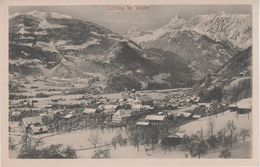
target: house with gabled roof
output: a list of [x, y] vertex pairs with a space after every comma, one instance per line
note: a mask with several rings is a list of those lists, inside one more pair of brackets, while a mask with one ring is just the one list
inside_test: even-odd
[[134, 111], [127, 109], [120, 109], [112, 115], [112, 123], [116, 123], [120, 124], [122, 123], [126, 123], [132, 115], [132, 112]]
[[114, 105], [108, 104], [110, 105], [104, 105], [103, 107], [103, 111], [106, 113], [112, 113], [116, 111], [119, 107], [118, 105]]
[[83, 114], [93, 114], [97, 112], [97, 109], [91, 108], [86, 108], [83, 110]]
[[143, 119], [145, 120], [149, 122], [149, 123], [154, 125], [155, 124], [160, 124], [164, 122], [166, 118], [166, 115], [148, 115]]
[[244, 98], [237, 102], [237, 113], [239, 114], [243, 114], [251, 112], [252, 106], [252, 98]]
[[153, 99], [147, 95], [143, 95], [145, 96], [140, 96], [136, 97], [135, 101], [139, 101], [142, 105], [148, 105], [153, 106]]

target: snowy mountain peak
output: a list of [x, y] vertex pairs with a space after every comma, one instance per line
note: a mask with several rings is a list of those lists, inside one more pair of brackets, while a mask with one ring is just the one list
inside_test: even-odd
[[15, 13], [9, 16], [10, 19], [14, 18], [20, 15], [25, 15], [32, 16], [38, 18], [42, 20], [46, 19], [48, 17], [59, 19], [64, 19], [62, 18], [68, 19], [72, 19], [72, 17], [70, 16], [61, 14], [54, 12], [46, 13], [48, 12], [41, 12], [37, 10], [35, 10], [25, 13]]
[[72, 17], [67, 15], [59, 14], [55, 12], [51, 12], [53, 13], [50, 13], [51, 17], [60, 19], [64, 18], [68, 19], [72, 19]]
[[[186, 20], [177, 16], [173, 17], [169, 22], [169, 23], [159, 28], [152, 31], [148, 34], [141, 35], [141, 33], [138, 34], [135, 30], [135, 35], [132, 35], [130, 31], [127, 36], [134, 41], [142, 45], [148, 42], [155, 41], [164, 35], [170, 33], [172, 38], [177, 32], [181, 32], [184, 30], [189, 30], [194, 31], [202, 35], [205, 35], [211, 39], [217, 41], [217, 42], [226, 41], [230, 42], [233, 45], [242, 49], [248, 48], [252, 43], [252, 17], [248, 14], [228, 14], [221, 11], [221, 12], [210, 14], [204, 14], [196, 15], [191, 18]], [[138, 31], [141, 32], [141, 30]]]
[[140, 30], [139, 28], [132, 26], [134, 27], [131, 27], [125, 35], [126, 37], [132, 39], [136, 37], [147, 35], [151, 35], [153, 33], [149, 30]]
[[38, 18], [43, 18], [47, 17], [47, 13], [38, 11], [37, 10], [33, 10], [35, 11], [27, 12], [26, 15], [31, 15]]
[[186, 20], [182, 18], [178, 17], [180, 16], [175, 16], [174, 18], [169, 21], [169, 23], [164, 27], [178, 28], [182, 27], [186, 22]]

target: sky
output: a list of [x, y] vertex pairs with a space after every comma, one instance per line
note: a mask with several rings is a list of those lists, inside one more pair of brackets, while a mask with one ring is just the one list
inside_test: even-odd
[[[107, 10], [112, 8], [109, 6], [102, 6], [97, 6], [13, 6], [9, 8], [9, 14], [18, 13], [24, 13], [36, 10], [43, 12], [56, 12], [62, 14], [68, 15], [74, 18], [88, 21], [96, 23], [104, 26], [118, 33], [125, 34], [131, 27], [135, 27], [141, 29], [148, 30], [152, 30], [162, 26], [168, 23], [173, 17], [177, 16], [188, 19], [195, 15], [202, 14], [210, 14], [220, 12], [222, 11], [228, 14], [251, 14], [251, 6], [247, 5], [149, 5], [146, 10], [136, 10], [134, 6], [132, 6], [132, 10]], [[126, 5], [122, 7], [126, 9]]]

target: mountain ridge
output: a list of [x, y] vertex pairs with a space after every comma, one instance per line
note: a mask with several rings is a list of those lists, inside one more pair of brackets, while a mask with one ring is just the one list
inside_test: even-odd
[[209, 95], [213, 92], [217, 93], [216, 97], [221, 97], [217, 100], [221, 100], [224, 102], [229, 103], [233, 103], [238, 101], [243, 98], [248, 98], [252, 96], [252, 47], [247, 48], [238, 53], [225, 63], [222, 68], [221, 68], [214, 73], [204, 78], [203, 82], [200, 86], [200, 90], [199, 95], [205, 100], [209, 100]]
[[[126, 88], [131, 89], [131, 84], [136, 90], [147, 89], [151, 83], [155, 84], [159, 88], [165, 87], [170, 88], [180, 86], [175, 82], [180, 82], [184, 80], [188, 81], [191, 78], [189, 74], [185, 74], [186, 78], [176, 78], [176, 80], [170, 79], [175, 77], [176, 72], [183, 73], [180, 69], [174, 68], [166, 69], [156, 62], [145, 57], [145, 50], [134, 42], [106, 28], [90, 22], [74, 19], [66, 16], [55, 14], [53, 18], [51, 14], [35, 11], [30, 13], [13, 16], [10, 19], [9, 46], [10, 44], [9, 57], [9, 69], [10, 75], [28, 75], [41, 76], [45, 78], [67, 78], [72, 80], [76, 78], [85, 78], [92, 81], [94, 79], [97, 85], [102, 85], [102, 89], [109, 92], [122, 91]], [[159, 58], [164, 51], [157, 53]]]
[[[196, 15], [189, 19], [185, 19], [177, 16], [170, 20], [168, 24], [165, 25], [154, 30], [140, 30], [143, 31], [147, 31], [151, 32], [147, 35], [139, 36], [131, 36], [132, 28], [124, 35], [135, 41], [139, 44], [143, 44], [145, 47], [145, 43], [154, 40], [156, 40], [156, 38], [160, 38], [163, 34], [170, 32], [180, 31], [187, 30], [192, 30], [202, 35], [205, 35], [210, 38], [218, 42], [224, 41], [228, 41], [236, 47], [243, 49], [245, 49], [252, 45], [252, 22], [251, 16], [246, 14], [227, 14], [224, 12], [220, 12], [213, 14], [206, 14]], [[155, 35], [155, 39], [151, 37]]]

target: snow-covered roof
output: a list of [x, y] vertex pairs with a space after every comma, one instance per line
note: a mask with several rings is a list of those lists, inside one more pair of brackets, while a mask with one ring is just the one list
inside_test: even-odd
[[11, 114], [12, 116], [16, 116], [20, 115], [20, 112], [12, 112]]
[[181, 133], [177, 132], [177, 133], [167, 136], [169, 138], [183, 138], [185, 134], [183, 133]]
[[65, 116], [63, 117], [68, 119], [74, 116], [73, 114], [66, 114], [68, 115]]
[[47, 114], [47, 112], [43, 113], [42, 113], [38, 116], [46, 116]]
[[95, 113], [96, 111], [96, 109], [90, 108], [85, 108], [83, 112], [84, 113], [86, 114], [91, 113]]
[[241, 99], [241, 100], [237, 102], [237, 107], [243, 109], [251, 109], [252, 105], [252, 98], [244, 98], [246, 99]]
[[182, 137], [183, 138], [185, 134], [184, 133], [180, 133], [179, 132], [175, 133], [175, 136]]
[[127, 117], [131, 116], [131, 114], [133, 111], [132, 110], [120, 109], [118, 111], [114, 113], [114, 115], [122, 117]]
[[210, 103], [198, 103], [199, 107], [200, 106], [210, 107]]
[[41, 123], [42, 125], [42, 118], [39, 116], [35, 116], [37, 117], [29, 117], [23, 118], [23, 122], [25, 125], [30, 124], [37, 123]]
[[142, 121], [138, 121], [137, 123], [136, 121], [136, 125], [148, 126], [149, 124], [149, 122]]
[[135, 104], [131, 106], [133, 107], [131, 108], [136, 109], [141, 109], [145, 107], [141, 104]]
[[196, 114], [192, 116], [192, 118], [196, 118], [197, 119], [201, 118], [201, 115], [197, 114]]
[[181, 112], [182, 113], [188, 111], [192, 111], [196, 109], [197, 108], [199, 107], [196, 105], [192, 105], [188, 107], [180, 107], [174, 110], [169, 110], [168, 109], [168, 113], [171, 111], [173, 112], [171, 113], [177, 113]]
[[163, 121], [164, 120], [166, 116], [164, 115], [147, 115], [145, 118], [145, 120], [150, 120], [159, 121]]
[[44, 107], [46, 108], [52, 108], [54, 106], [50, 104], [49, 104]]
[[110, 105], [105, 105], [101, 108], [104, 109], [104, 112], [109, 113], [110, 112], [114, 112], [118, 106], [119, 105], [114, 105], [108, 104]]
[[105, 110], [113, 110], [117, 107], [119, 106], [117, 105], [105, 105], [103, 106]]
[[191, 114], [192, 113], [184, 112], [179, 112], [178, 111], [177, 116], [189, 117]]
[[147, 109], [153, 109], [155, 108], [149, 105], [144, 105], [144, 108]]

